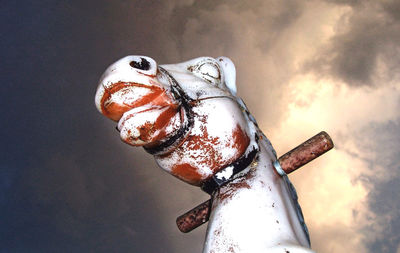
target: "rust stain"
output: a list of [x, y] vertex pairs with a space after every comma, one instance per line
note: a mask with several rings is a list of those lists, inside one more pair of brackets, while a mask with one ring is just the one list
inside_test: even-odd
[[236, 189], [245, 188], [250, 189], [250, 186], [247, 182], [243, 180], [242, 182], [233, 183], [233, 185]]
[[225, 202], [224, 201], [232, 199], [232, 198], [236, 191], [236, 189], [229, 188], [227, 189], [223, 189], [223, 190], [219, 192], [218, 197], [221, 202]]
[[221, 232], [221, 228], [219, 228], [215, 230], [214, 233], [215, 236], [220, 236]]
[[209, 213], [208, 211], [211, 204], [211, 200], [208, 200], [199, 205], [195, 208], [178, 217], [176, 221], [177, 226], [180, 230], [181, 231], [185, 233], [189, 232], [199, 226], [203, 224], [207, 221], [209, 217]]
[[246, 175], [235, 180], [222, 187], [218, 195], [218, 198], [222, 201], [226, 201], [232, 199], [232, 197], [236, 194], [237, 190], [247, 188], [245, 189], [249, 189], [252, 187], [247, 183], [255, 176], [255, 172], [251, 170]]
[[214, 237], [212, 241], [212, 248], [210, 252], [216, 252], [214, 251], [221, 252], [229, 252], [234, 253], [238, 251], [239, 249], [238, 245], [232, 241], [228, 239], [227, 234], [226, 236], [225, 231], [221, 225], [213, 232], [214, 236]]
[[334, 145], [329, 135], [325, 132], [321, 132], [314, 136], [298, 146], [294, 149], [288, 152], [279, 158], [279, 162], [283, 170], [288, 174], [306, 164], [321, 155], [333, 148]]

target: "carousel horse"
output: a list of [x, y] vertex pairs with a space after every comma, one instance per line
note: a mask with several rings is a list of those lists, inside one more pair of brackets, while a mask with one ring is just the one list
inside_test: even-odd
[[286, 176], [275, 169], [277, 160], [276, 154], [271, 144], [260, 129], [244, 103], [236, 94], [236, 70], [231, 60], [225, 57], [214, 58], [203, 57], [177, 64], [159, 65], [151, 58], [144, 56], [128, 56], [119, 60], [107, 68], [100, 81], [95, 98], [97, 109], [105, 116], [119, 123], [117, 128], [123, 141], [134, 146], [142, 146], [146, 151], [154, 156], [157, 163], [161, 168], [176, 177], [192, 185], [198, 186], [211, 195], [211, 211], [203, 253], [258, 253], [277, 252], [288, 253], [313, 252], [310, 248], [310, 240], [294, 188]]

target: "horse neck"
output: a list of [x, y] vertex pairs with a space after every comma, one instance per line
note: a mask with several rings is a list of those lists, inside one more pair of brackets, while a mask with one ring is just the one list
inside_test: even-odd
[[265, 249], [280, 248], [284, 247], [288, 249], [291, 247], [302, 249], [308, 248], [308, 242], [297, 217], [296, 211], [285, 182], [276, 172], [272, 165], [274, 158], [270, 151], [266, 145], [260, 145], [260, 151], [256, 161], [253, 162], [247, 169], [247, 174], [234, 180], [221, 188], [213, 196], [212, 210], [203, 253], [242, 252], [265, 252]]

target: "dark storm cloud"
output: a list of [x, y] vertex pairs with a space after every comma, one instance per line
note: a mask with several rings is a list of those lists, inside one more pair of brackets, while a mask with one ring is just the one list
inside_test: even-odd
[[[374, 123], [364, 128], [360, 133], [355, 134], [357, 143], [365, 153], [362, 158], [366, 160], [370, 165], [369, 170], [374, 174], [368, 173], [362, 177], [371, 188], [368, 198], [368, 204], [370, 211], [374, 214], [371, 223], [361, 231], [366, 235], [366, 244], [370, 252], [396, 252], [400, 240], [400, 236], [398, 232], [400, 225], [400, 212], [398, 207], [400, 206], [400, 200], [397, 196], [400, 189], [400, 159], [398, 155], [400, 148], [400, 138], [399, 134], [400, 124], [400, 120], [381, 123]], [[373, 156], [367, 155], [375, 153]]]
[[[161, 38], [146, 31], [150, 25], [156, 31], [164, 30], [162, 12], [157, 6], [146, 3], [137, 3], [136, 8], [129, 10], [125, 1], [68, 1], [44, 1], [36, 2], [27, 1], [23, 3], [9, 2], [1, 8], [2, 30], [6, 36], [1, 40], [2, 56], [2, 81], [1, 92], [2, 124], [2, 148], [0, 194], [0, 252], [172, 252], [167, 234], [163, 229], [161, 206], [155, 198], [149, 179], [156, 178], [159, 173], [151, 157], [138, 153], [120, 143], [114, 123], [105, 121], [96, 110], [93, 101], [97, 81], [106, 67], [119, 57], [135, 52], [152, 55], [162, 54], [162, 50], [154, 43]], [[130, 35], [129, 46], [122, 43], [126, 34]], [[127, 155], [121, 157], [121, 149], [132, 153], [132, 159]], [[157, 244], [152, 243], [152, 238], [157, 238]]]
[[341, 21], [335, 26], [336, 32], [325, 49], [317, 53], [316, 58], [308, 63], [306, 69], [311, 69], [320, 75], [325, 74], [338, 79], [350, 85], [356, 86], [371, 85], [379, 85], [399, 78], [398, 70], [400, 65], [399, 57], [400, 33], [400, 22], [398, 13], [395, 10], [400, 8], [400, 1], [355, 1], [351, 2], [343, 1], [327, 1], [338, 4], [349, 4], [351, 7], [342, 17]]
[[387, 1], [382, 1], [382, 7], [386, 13], [387, 12], [391, 17], [391, 18], [397, 21], [399, 21], [400, 19], [400, 5], [398, 1], [390, 0], [385, 0]]
[[[359, 233], [364, 235], [363, 242], [368, 252], [396, 252], [400, 241], [398, 230], [400, 223], [400, 213], [398, 209], [400, 205], [400, 201], [397, 196], [400, 189], [400, 159], [398, 155], [400, 148], [400, 138], [399, 134], [400, 124], [399, 116], [394, 120], [379, 122], [371, 122], [358, 130], [351, 129], [346, 136], [342, 136], [342, 140], [338, 139], [338, 143], [345, 143], [349, 140], [353, 140], [357, 151], [353, 150], [347, 150], [348, 154], [355, 158], [363, 161], [366, 165], [356, 181], [362, 182], [364, 186], [368, 188], [368, 194], [366, 200], [366, 205], [367, 209], [366, 220], [360, 228]], [[359, 213], [352, 213], [356, 218]]]
[[[383, 183], [375, 185], [374, 190], [370, 195], [370, 209], [377, 215], [376, 224], [366, 227], [364, 232], [371, 237], [365, 242], [371, 253], [376, 252], [388, 253], [397, 251], [400, 240], [400, 236], [398, 234], [398, 229], [400, 226], [400, 213], [399, 209], [400, 203], [398, 196], [398, 193], [400, 189], [400, 177], [395, 177]], [[400, 172], [400, 166], [398, 165], [394, 169]]]
[[323, 0], [329, 3], [340, 4], [344, 5], [348, 5], [352, 6], [357, 5], [363, 2], [361, 1], [363, 0]]
[[[179, 7], [175, 8], [172, 17], [171, 29], [177, 35], [179, 51], [184, 59], [191, 58], [197, 56], [210, 55], [215, 57], [224, 54], [229, 54], [240, 68], [237, 69], [247, 71], [249, 68], [244, 67], [250, 63], [247, 60], [239, 61], [240, 55], [252, 54], [253, 52], [234, 51], [239, 49], [241, 45], [250, 44], [259, 50], [260, 57], [259, 61], [262, 61], [261, 56], [271, 49], [270, 45], [275, 42], [277, 35], [285, 30], [298, 19], [304, 8], [304, 3], [296, 0], [286, 0], [284, 1], [254, 1], [250, 4], [242, 1], [219, 1], [218, 3], [207, 1], [196, 2], [192, 5]], [[250, 65], [255, 65], [259, 62], [255, 62]], [[178, 26], [174, 26], [174, 24], [182, 24]], [[187, 13], [193, 14], [188, 17]], [[239, 66], [243, 62], [243, 66]]]

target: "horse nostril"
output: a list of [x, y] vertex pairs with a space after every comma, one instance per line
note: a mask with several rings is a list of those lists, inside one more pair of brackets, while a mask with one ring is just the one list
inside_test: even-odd
[[147, 59], [141, 57], [141, 62], [133, 61], [130, 62], [129, 65], [134, 68], [142, 70], [149, 70], [150, 68], [150, 62], [146, 60]]

